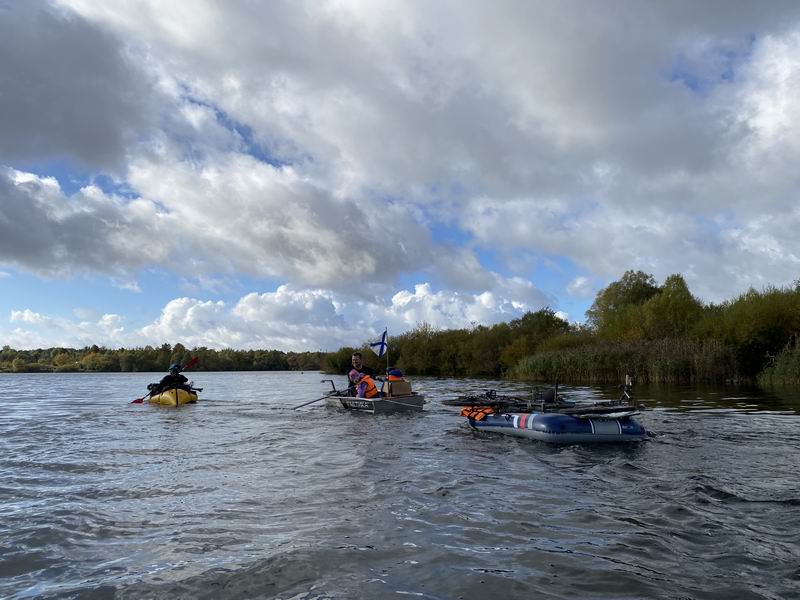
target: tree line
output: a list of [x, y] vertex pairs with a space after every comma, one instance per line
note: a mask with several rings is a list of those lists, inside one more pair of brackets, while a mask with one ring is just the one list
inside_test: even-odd
[[[724, 303], [703, 303], [692, 294], [681, 274], [672, 274], [659, 285], [651, 274], [630, 270], [598, 293], [583, 324], [567, 323], [548, 308], [526, 314], [507, 323], [453, 330], [435, 330], [425, 323], [389, 341], [391, 363], [410, 375], [455, 376], [501, 376], [544, 381], [612, 383], [622, 381], [627, 373], [638, 381], [658, 383], [723, 382], [800, 384], [800, 281], [789, 287], [770, 286], [760, 291], [752, 289]], [[353, 348], [344, 348], [325, 357], [324, 365], [329, 372], [345, 372]], [[365, 346], [361, 349], [370, 367], [385, 367]]]
[[[407, 374], [447, 377], [509, 377], [544, 381], [612, 383], [622, 381], [627, 373], [640, 382], [680, 383], [699, 382], [800, 383], [800, 280], [792, 286], [752, 289], [732, 299], [717, 304], [700, 302], [691, 292], [682, 276], [674, 273], [658, 285], [653, 276], [640, 271], [629, 271], [598, 293], [583, 324], [567, 323], [547, 307], [506, 323], [440, 330], [421, 322], [413, 330], [389, 338], [390, 362]], [[199, 356], [198, 371], [319, 370], [343, 374], [349, 370], [352, 351], [361, 350], [368, 365], [381, 372], [387, 364], [372, 353], [366, 340], [361, 346], [345, 347], [331, 353], [194, 348], [189, 350], [180, 344], [128, 349], [110, 349], [94, 346], [81, 349], [59, 348], [20, 351], [4, 346], [0, 352], [0, 371], [24, 372], [111, 371], [140, 372], [165, 371], [169, 364]]]
[[110, 349], [94, 345], [80, 349], [64, 348], [54, 348], [31, 350], [15, 350], [6, 345], [0, 351], [0, 371], [7, 372], [159, 372], [166, 371], [171, 363], [183, 364], [191, 357], [197, 356], [199, 360], [193, 371], [251, 371], [320, 370], [324, 354], [319, 352], [284, 352], [276, 350], [236, 350], [228, 349], [216, 350], [198, 346], [190, 350], [178, 343], [173, 346], [169, 344], [153, 347]]

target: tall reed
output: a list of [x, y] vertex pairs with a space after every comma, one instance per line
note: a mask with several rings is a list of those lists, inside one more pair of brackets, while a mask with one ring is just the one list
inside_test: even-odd
[[737, 367], [734, 349], [715, 340], [698, 341], [683, 339], [660, 339], [662, 340], [627, 342], [602, 342], [575, 348], [542, 352], [524, 358], [508, 373], [512, 377], [523, 379], [596, 383], [614, 383], [624, 380], [625, 375], [630, 375], [639, 382], [662, 383], [720, 382], [737, 379]]
[[798, 344], [798, 338], [795, 336], [770, 362], [766, 368], [758, 375], [758, 383], [762, 385], [796, 385], [800, 384], [800, 344]]

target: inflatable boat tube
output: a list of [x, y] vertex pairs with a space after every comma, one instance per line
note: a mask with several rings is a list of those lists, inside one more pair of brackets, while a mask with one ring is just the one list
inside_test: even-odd
[[648, 438], [647, 432], [632, 416], [635, 412], [624, 412], [602, 417], [595, 416], [579, 417], [558, 413], [504, 413], [487, 415], [483, 420], [470, 419], [470, 426], [479, 431], [502, 433], [552, 443], [640, 442]]

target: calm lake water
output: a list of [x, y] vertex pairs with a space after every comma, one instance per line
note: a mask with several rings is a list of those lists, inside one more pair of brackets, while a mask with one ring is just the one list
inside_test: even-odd
[[[634, 387], [634, 395], [649, 407], [637, 419], [656, 435], [646, 442], [628, 446], [552, 446], [524, 439], [472, 432], [457, 410], [439, 403], [466, 390], [526, 391], [532, 386], [506, 382], [416, 379], [415, 388], [430, 395], [425, 414], [375, 417], [328, 409], [320, 403], [293, 412], [288, 406], [318, 397], [325, 388], [318, 373], [195, 373], [194, 384], [204, 388], [200, 403], [175, 409], [129, 403], [162, 374], [0, 374], [0, 598], [403, 598], [661, 598], [734, 599], [800, 598], [800, 396], [739, 389]], [[561, 388], [572, 398], [615, 398], [615, 388]]]

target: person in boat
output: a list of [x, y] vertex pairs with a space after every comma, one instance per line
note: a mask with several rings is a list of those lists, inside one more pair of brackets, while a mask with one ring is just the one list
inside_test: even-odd
[[372, 398], [379, 397], [381, 394], [371, 376], [353, 369], [349, 372], [349, 379], [356, 389], [356, 396], [360, 398]]
[[[375, 373], [373, 369], [363, 364], [363, 358], [361, 352], [353, 352], [351, 359], [352, 369], [358, 372], [369, 376], [374, 379]], [[348, 395], [353, 396], [357, 396], [356, 385], [348, 376], [349, 387], [348, 388]]]
[[399, 369], [392, 367], [387, 372], [387, 380], [391, 382], [392, 381], [405, 381], [402, 371]]
[[180, 373], [180, 365], [176, 363], [171, 365], [170, 365], [168, 374], [162, 378], [153, 394], [157, 394], [169, 389], [179, 388], [189, 391], [192, 390], [188, 384], [188, 379]]

